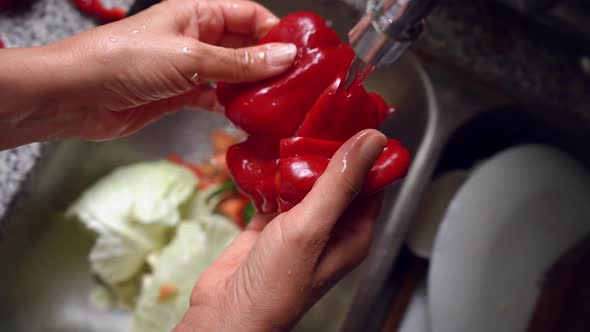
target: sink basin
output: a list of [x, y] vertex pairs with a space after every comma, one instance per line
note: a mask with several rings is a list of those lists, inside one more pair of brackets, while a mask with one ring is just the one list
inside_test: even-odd
[[[52, 146], [39, 165], [17, 202], [7, 216], [0, 245], [0, 299], [0, 330], [16, 332], [43, 331], [112, 332], [127, 331], [131, 315], [122, 311], [101, 311], [93, 307], [87, 299], [94, 284], [89, 274], [87, 256], [94, 239], [76, 223], [61, 218], [62, 211], [89, 185], [115, 167], [143, 160], [160, 159], [173, 152], [181, 155], [191, 161], [198, 161], [210, 156], [209, 139], [212, 129], [228, 125], [222, 116], [204, 112], [182, 111], [167, 118], [128, 138], [102, 143], [71, 141]], [[437, 107], [431, 84], [420, 64], [412, 54], [406, 54], [396, 64], [373, 73], [366, 84], [369, 90], [378, 92], [399, 109], [384, 124], [382, 129], [388, 136], [398, 138], [408, 147], [415, 159], [407, 179], [389, 187], [379, 227], [386, 227], [391, 220], [391, 214], [407, 214], [396, 202], [406, 202], [408, 193], [418, 192], [425, 183], [423, 175], [432, 171], [433, 167], [430, 161], [432, 141], [436, 138]], [[336, 331], [346, 317], [358, 286], [358, 279], [367, 272], [365, 266], [361, 266], [344, 280], [322, 300], [324, 306], [315, 306], [303, 319], [297, 329], [309, 331]], [[325, 17], [343, 37], [358, 16], [357, 12], [343, 4], [325, 1], [274, 1], [259, 1], [279, 15], [302, 9], [315, 11]], [[341, 290], [346, 294], [342, 299]]]

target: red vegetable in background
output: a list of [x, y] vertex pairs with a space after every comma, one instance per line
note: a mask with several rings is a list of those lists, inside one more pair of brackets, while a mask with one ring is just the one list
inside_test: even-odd
[[242, 134], [238, 135], [230, 134], [222, 130], [215, 130], [212, 135], [212, 141], [213, 157], [198, 164], [194, 164], [186, 161], [180, 156], [174, 154], [168, 155], [168, 161], [187, 168], [198, 178], [198, 189], [203, 190], [214, 188], [214, 190], [207, 199], [211, 199], [214, 197], [222, 199], [216, 208], [217, 212], [224, 215], [233, 221], [239, 228], [244, 228], [251, 216], [247, 212], [250, 203], [250, 199], [242, 193], [238, 191], [234, 182], [230, 179], [225, 156], [229, 147], [239, 142], [243, 139]]
[[73, 3], [85, 14], [93, 17], [97, 19], [103, 23], [107, 23], [115, 21], [122, 19], [126, 16], [126, 10], [122, 8], [106, 8], [103, 3], [99, 0], [73, 0]]
[[2, 11], [6, 9], [11, 8], [14, 4], [15, 6], [16, 1], [14, 0], [0, 0], [0, 11]]
[[[349, 138], [363, 129], [376, 128], [393, 110], [379, 95], [367, 92], [363, 86], [364, 77], [359, 77], [347, 91], [343, 86], [343, 81], [354, 56], [352, 48], [342, 42], [334, 31], [327, 26], [321, 17], [313, 13], [302, 12], [286, 16], [260, 43], [281, 42], [291, 42], [299, 48], [294, 67], [278, 77], [259, 82], [244, 84], [219, 84], [217, 92], [220, 101], [226, 108], [226, 114], [232, 122], [246, 131], [250, 136], [245, 142], [231, 147], [227, 155], [227, 164], [238, 187], [252, 198], [258, 210], [264, 213], [287, 211], [302, 200], [325, 169], [336, 150]], [[387, 185], [405, 176], [410, 162], [410, 154], [397, 140], [390, 140], [368, 175], [361, 194], [370, 194], [381, 190]]]

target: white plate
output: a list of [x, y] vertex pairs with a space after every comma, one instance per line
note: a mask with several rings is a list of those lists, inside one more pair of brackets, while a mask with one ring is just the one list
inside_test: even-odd
[[548, 147], [531, 145], [517, 147], [503, 152], [478, 167], [458, 192], [448, 209], [435, 242], [428, 283], [430, 313], [433, 332], [525, 332], [540, 290], [539, 286], [544, 274], [558, 258], [590, 232], [590, 176], [584, 168], [566, 154]]
[[416, 214], [410, 228], [406, 242], [414, 254], [421, 258], [430, 259], [434, 243], [439, 226], [451, 201], [468, 177], [470, 172], [464, 170], [456, 170], [442, 174], [432, 181], [426, 189], [423, 195]]

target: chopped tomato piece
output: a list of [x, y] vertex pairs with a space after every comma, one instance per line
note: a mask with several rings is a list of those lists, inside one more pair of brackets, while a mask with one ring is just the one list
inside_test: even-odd
[[219, 212], [229, 218], [237, 224], [240, 228], [244, 228], [244, 215], [243, 211], [249, 203], [249, 200], [242, 197], [232, 197], [226, 199], [219, 204], [218, 208]]
[[219, 152], [214, 154], [212, 161], [220, 170], [224, 172], [228, 172], [228, 170], [226, 160], [226, 152]]
[[171, 162], [179, 165], [186, 166], [183, 160], [179, 155], [175, 154], [170, 154], [167, 158], [167, 160]]
[[217, 168], [210, 163], [205, 163], [203, 164], [198, 166], [194, 166], [199, 170], [203, 177], [212, 178], [216, 177], [218, 175], [219, 171]]
[[160, 287], [159, 294], [157, 299], [157, 303], [163, 303], [169, 299], [177, 295], [179, 291], [177, 287], [171, 284], [164, 284]]
[[212, 137], [212, 141], [213, 149], [215, 153], [221, 152], [222, 153], [226, 153], [230, 146], [234, 145], [240, 142], [242, 139], [241, 135], [232, 135], [222, 130], [219, 129], [214, 131]]

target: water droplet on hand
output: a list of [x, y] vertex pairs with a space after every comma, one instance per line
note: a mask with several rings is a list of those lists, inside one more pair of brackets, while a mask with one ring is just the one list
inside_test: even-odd
[[114, 43], [118, 41], [119, 40], [114, 37], [109, 37], [109, 40]]

